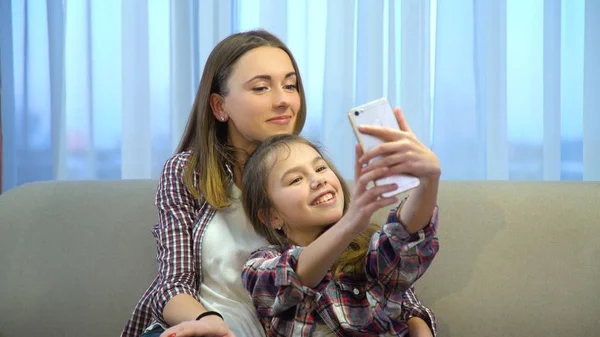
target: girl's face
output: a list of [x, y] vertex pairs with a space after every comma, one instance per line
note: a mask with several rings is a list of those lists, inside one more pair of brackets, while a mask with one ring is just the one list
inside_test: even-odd
[[268, 167], [272, 167], [267, 180], [267, 190], [273, 206], [271, 210], [271, 224], [275, 228], [282, 226], [288, 238], [297, 245], [305, 246], [311, 243], [323, 232], [324, 228], [340, 220], [343, 215], [344, 203], [344, 196], [340, 181], [321, 156], [315, 149], [305, 144], [297, 143], [277, 149], [267, 161]]
[[297, 76], [290, 58], [286, 52], [281, 49], [272, 47], [260, 47], [249, 51], [238, 59], [228, 80], [227, 85], [228, 92], [226, 96], [222, 97], [218, 105], [219, 109], [214, 110], [215, 117], [220, 121], [223, 116], [228, 122], [228, 139], [233, 146], [252, 152], [257, 143], [271, 136], [279, 134], [289, 134], [293, 132], [296, 119], [301, 104], [301, 100], [297, 87]]

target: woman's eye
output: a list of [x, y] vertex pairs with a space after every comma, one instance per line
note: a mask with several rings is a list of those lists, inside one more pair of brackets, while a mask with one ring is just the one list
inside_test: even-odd
[[284, 86], [284, 89], [289, 90], [296, 90], [297, 88], [297, 86], [295, 85], [288, 85]]
[[256, 87], [251, 89], [254, 91], [257, 92], [262, 92], [268, 90], [268, 88], [266, 87]]

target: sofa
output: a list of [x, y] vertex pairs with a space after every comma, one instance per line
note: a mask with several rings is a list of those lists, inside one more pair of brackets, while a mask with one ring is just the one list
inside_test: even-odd
[[[600, 182], [442, 181], [439, 196], [440, 216], [439, 237], [441, 248], [431, 267], [416, 284], [417, 295], [437, 314], [439, 337], [486, 336], [600, 336], [600, 242]], [[156, 275], [156, 246], [150, 231], [158, 217], [153, 202], [157, 180], [123, 180], [119, 181], [70, 181], [29, 183], [0, 194], [0, 337], [59, 336], [118, 336], [138, 300]], [[386, 211], [382, 210], [375, 215], [375, 221], [383, 221]]]

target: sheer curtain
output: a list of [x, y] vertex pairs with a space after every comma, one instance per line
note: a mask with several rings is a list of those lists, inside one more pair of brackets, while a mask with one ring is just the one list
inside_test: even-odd
[[151, 0], [48, 0], [42, 1], [0, 0], [3, 186], [5, 190], [30, 181], [57, 179], [124, 179], [157, 177], [166, 159], [172, 154], [184, 127], [205, 60], [215, 43], [231, 33], [261, 27], [269, 30], [284, 40], [295, 54], [306, 86], [308, 114], [304, 135], [322, 144], [346, 177], [352, 178], [354, 137], [345, 113], [352, 107], [386, 95], [394, 105], [401, 106], [416, 135], [441, 157], [445, 179], [600, 180], [600, 35], [600, 2], [593, 0], [436, 0], [329, 0]]
[[446, 178], [467, 179], [556, 180], [600, 180], [600, 20], [600, 2], [593, 0], [531, 0], [527, 1], [509, 0], [437, 0], [437, 22], [433, 121], [434, 149], [441, 159]]

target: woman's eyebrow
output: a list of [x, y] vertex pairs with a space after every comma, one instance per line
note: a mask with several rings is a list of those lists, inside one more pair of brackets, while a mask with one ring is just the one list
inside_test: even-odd
[[[265, 80], [270, 81], [272, 80], [272, 76], [268, 75], [256, 75], [246, 82], [247, 83], [249, 83], [257, 79], [261, 79]], [[295, 72], [290, 72], [286, 74], [284, 78], [286, 79], [293, 76], [297, 76]]]

